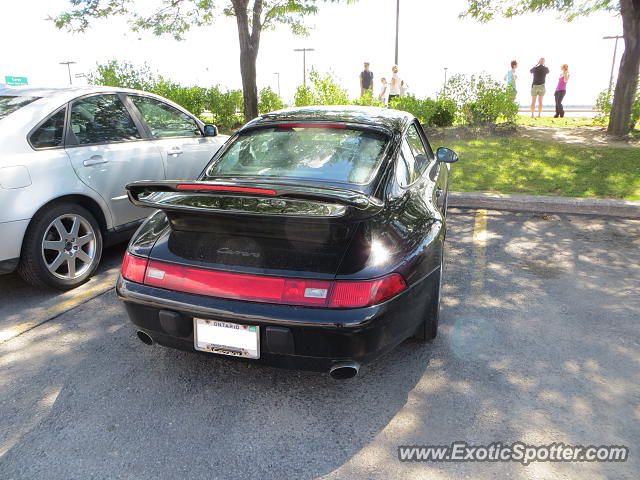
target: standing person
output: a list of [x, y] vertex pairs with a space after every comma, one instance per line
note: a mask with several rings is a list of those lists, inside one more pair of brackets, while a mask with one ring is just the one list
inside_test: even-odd
[[364, 70], [360, 74], [360, 78], [361, 96], [363, 96], [367, 90], [372, 90], [373, 86], [373, 79], [374, 75], [369, 69], [370, 65], [369, 62], [364, 62]]
[[531, 91], [532, 100], [531, 107], [531, 115], [534, 119], [534, 115], [536, 100], [536, 96], [538, 100], [538, 118], [541, 117], [543, 102], [543, 98], [546, 92], [545, 84], [546, 76], [549, 72], [549, 70], [545, 65], [545, 59], [540, 57], [538, 64], [529, 71], [533, 74], [533, 81]]
[[392, 77], [389, 89], [389, 95], [388, 99], [390, 103], [392, 99], [400, 96], [401, 90], [402, 85], [403, 86], [404, 82], [399, 78], [398, 73], [398, 66], [394, 65], [392, 68]]
[[556, 112], [553, 118], [564, 118], [564, 111], [562, 103], [564, 98], [566, 94], [566, 86], [568, 82], [570, 77], [567, 64], [563, 64], [561, 68], [561, 74], [555, 93]]
[[511, 62], [511, 69], [507, 73], [504, 78], [507, 83], [507, 87], [511, 88], [514, 93], [517, 94], [516, 82], [518, 77], [516, 71], [518, 65], [516, 59]]
[[388, 102], [387, 99], [388, 94], [389, 86], [385, 77], [382, 77], [381, 80], [382, 86], [379, 94], [378, 97], [386, 106]]

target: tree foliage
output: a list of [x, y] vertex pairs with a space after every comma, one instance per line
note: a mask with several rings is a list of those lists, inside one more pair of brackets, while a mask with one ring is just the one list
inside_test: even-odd
[[529, 13], [540, 13], [548, 11], [558, 12], [564, 20], [571, 21], [580, 16], [584, 16], [601, 10], [620, 11], [620, 0], [582, 0], [578, 1], [570, 0], [516, 0], [506, 1], [484, 0], [468, 0], [468, 9], [460, 15], [464, 17], [468, 16], [485, 23], [497, 17], [511, 18]]
[[242, 78], [245, 116], [249, 119], [258, 115], [258, 95], [256, 81], [256, 60], [259, 49], [261, 32], [265, 30], [271, 30], [280, 25], [287, 25], [294, 34], [308, 34], [308, 29], [304, 23], [305, 17], [318, 13], [317, 3], [337, 3], [341, 1], [352, 3], [358, 0], [228, 0], [224, 1], [208, 0], [154, 0], [142, 6], [134, 0], [69, 0], [72, 6], [71, 10], [52, 18], [56, 26], [76, 32], [84, 32], [93, 20], [117, 15], [126, 16], [133, 31], [150, 30], [156, 35], [171, 35], [177, 40], [182, 40], [187, 32], [194, 26], [204, 26], [212, 24], [217, 16], [223, 15], [235, 17], [239, 35], [240, 57], [240, 69]]

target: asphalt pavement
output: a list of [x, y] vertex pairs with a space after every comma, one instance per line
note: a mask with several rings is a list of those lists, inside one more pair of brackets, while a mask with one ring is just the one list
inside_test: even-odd
[[[640, 470], [640, 337], [640, 221], [586, 216], [451, 210], [439, 337], [429, 345], [409, 340], [349, 381], [334, 381], [326, 374], [285, 370], [141, 344], [112, 289], [84, 301], [53, 318], [0, 344], [0, 479], [14, 479], [315, 479], [473, 479], [498, 478], [529, 479], [636, 479]], [[523, 442], [530, 444], [627, 445], [631, 457], [624, 463], [535, 463], [525, 467], [518, 463], [408, 463], [397, 460], [398, 445], [446, 445], [457, 440], [480, 444]], [[2, 317], [27, 322], [23, 312], [41, 301], [55, 302], [55, 295], [29, 292], [6, 294], [21, 288], [16, 277], [2, 280]], [[111, 266], [94, 280], [101, 283]]]

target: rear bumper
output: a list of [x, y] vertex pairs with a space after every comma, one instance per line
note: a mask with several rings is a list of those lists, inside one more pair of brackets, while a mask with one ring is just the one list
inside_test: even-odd
[[424, 311], [431, 297], [432, 274], [400, 295], [382, 304], [366, 308], [338, 310], [265, 304], [206, 297], [165, 290], [134, 283], [119, 277], [116, 290], [119, 297], [123, 301], [131, 321], [141, 330], [148, 334], [159, 344], [184, 350], [194, 351], [193, 324], [194, 317], [260, 326], [260, 359], [251, 361], [289, 368], [324, 371], [329, 369], [334, 363], [342, 361], [369, 362], [391, 349], [413, 334], [425, 318]]

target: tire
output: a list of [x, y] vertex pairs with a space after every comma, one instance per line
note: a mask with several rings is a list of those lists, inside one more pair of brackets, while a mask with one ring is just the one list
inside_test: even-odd
[[440, 256], [440, 265], [437, 272], [433, 273], [433, 288], [430, 301], [425, 309], [423, 322], [418, 328], [413, 337], [424, 342], [429, 342], [436, 338], [438, 329], [440, 305], [444, 248], [444, 244], [443, 244]]
[[17, 271], [22, 278], [33, 286], [66, 290], [74, 288], [86, 282], [94, 273], [100, 261], [103, 245], [101, 232], [98, 224], [92, 214], [81, 206], [71, 203], [59, 203], [43, 209], [34, 216], [26, 232], [22, 248], [21, 256]]

